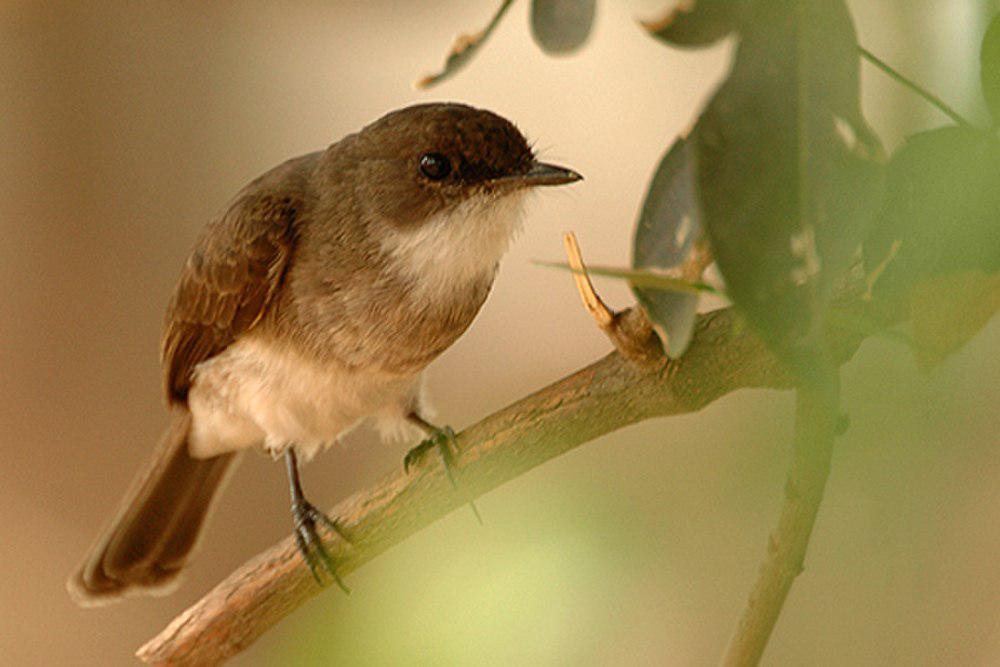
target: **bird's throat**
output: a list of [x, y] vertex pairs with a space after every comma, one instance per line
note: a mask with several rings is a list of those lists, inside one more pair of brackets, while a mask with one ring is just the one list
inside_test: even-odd
[[411, 297], [424, 302], [429, 306], [443, 305], [470, 286], [492, 280], [498, 263], [521, 227], [523, 195], [519, 192], [498, 197], [492, 196], [474, 197], [445, 212], [436, 215], [415, 228], [393, 230], [383, 241], [383, 248], [390, 257], [391, 266], [411, 285]]

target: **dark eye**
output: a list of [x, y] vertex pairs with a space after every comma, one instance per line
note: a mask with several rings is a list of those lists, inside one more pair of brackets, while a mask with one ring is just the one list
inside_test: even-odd
[[451, 164], [447, 157], [439, 153], [428, 153], [421, 156], [419, 163], [420, 172], [426, 177], [431, 180], [440, 180], [448, 176], [451, 171]]

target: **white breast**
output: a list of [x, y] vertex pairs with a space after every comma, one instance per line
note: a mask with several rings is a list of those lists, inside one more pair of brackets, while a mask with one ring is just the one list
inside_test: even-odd
[[416, 295], [438, 303], [453, 294], [455, 284], [472, 284], [485, 275], [491, 275], [521, 226], [523, 205], [523, 192], [516, 192], [499, 197], [489, 196], [471, 198], [446, 213], [438, 215], [413, 229], [395, 230], [385, 236], [383, 248], [396, 258], [401, 272], [413, 279]]
[[194, 457], [207, 457], [252, 446], [263, 446], [273, 453], [281, 452], [292, 443], [306, 460], [367, 417], [402, 422], [409, 410], [418, 406], [421, 383], [419, 374], [402, 376], [373, 371], [356, 372], [332, 363], [321, 363], [305, 357], [290, 348], [251, 337], [237, 342], [221, 354], [198, 366], [189, 399], [193, 420], [193, 431], [189, 448]]

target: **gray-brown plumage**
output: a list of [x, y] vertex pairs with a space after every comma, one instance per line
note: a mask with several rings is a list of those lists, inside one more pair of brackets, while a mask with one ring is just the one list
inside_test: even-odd
[[246, 186], [223, 215], [208, 226], [185, 265], [168, 308], [161, 348], [166, 397], [174, 416], [150, 467], [136, 481], [116, 517], [68, 586], [82, 604], [101, 604], [128, 594], [163, 590], [173, 583], [190, 555], [220, 487], [240, 450], [256, 446], [287, 457], [299, 545], [315, 573], [315, 558], [336, 575], [315, 534], [316, 523], [334, 525], [304, 500], [298, 480], [296, 455], [309, 457], [367, 418], [390, 428], [430, 428], [422, 418], [421, 371], [468, 328], [489, 292], [499, 260], [519, 225], [521, 197], [531, 186], [565, 184], [580, 179], [575, 172], [537, 162], [523, 135], [511, 123], [492, 113], [457, 104], [425, 104], [394, 112], [321, 151], [287, 161]]

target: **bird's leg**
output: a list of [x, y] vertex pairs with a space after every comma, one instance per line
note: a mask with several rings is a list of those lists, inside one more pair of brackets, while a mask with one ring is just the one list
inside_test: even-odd
[[[411, 467], [430, 449], [437, 449], [441, 456], [447, 477], [453, 488], [458, 489], [452, 470], [454, 458], [455, 432], [450, 426], [439, 427], [429, 422], [415, 412], [410, 412], [407, 416], [407, 420], [423, 430], [427, 438], [419, 444], [408, 451], [404, 458], [404, 471], [408, 472]], [[479, 523], [482, 524], [482, 518], [474, 502], [470, 501], [469, 505]]]
[[285, 460], [289, 480], [291, 497], [291, 507], [294, 524], [294, 534], [297, 546], [317, 583], [322, 585], [323, 582], [319, 572], [320, 568], [326, 571], [346, 594], [351, 593], [338, 575], [333, 559], [325, 547], [317, 531], [317, 523], [349, 542], [340, 529], [336, 522], [305, 499], [300, 480], [296, 454], [293, 446], [289, 446], [285, 451]]

